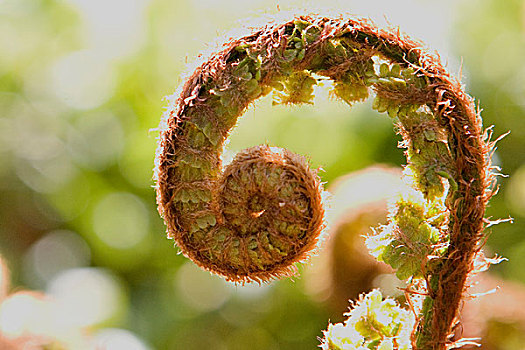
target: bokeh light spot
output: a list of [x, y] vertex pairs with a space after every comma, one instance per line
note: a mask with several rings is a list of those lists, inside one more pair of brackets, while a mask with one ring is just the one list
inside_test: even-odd
[[150, 349], [145, 343], [132, 333], [128, 331], [123, 329], [111, 328], [106, 328], [96, 333], [93, 339], [93, 345], [95, 349], [114, 350], [146, 350]]
[[63, 230], [58, 230], [49, 233], [33, 244], [25, 256], [24, 263], [24, 276], [27, 283], [34, 288], [41, 288], [61, 271], [73, 268], [89, 266], [91, 253], [89, 247], [83, 239], [77, 234], [71, 231]]
[[220, 308], [231, 296], [233, 288], [229, 285], [221, 278], [199, 268], [191, 262], [186, 262], [179, 270], [176, 277], [176, 288], [179, 292], [184, 302], [196, 310], [202, 312], [209, 312]]
[[19, 337], [25, 333], [31, 331], [36, 331], [40, 329], [45, 328], [45, 324], [39, 324], [45, 322], [44, 317], [46, 309], [45, 302], [42, 295], [38, 293], [25, 292], [21, 292], [12, 295], [5, 300], [0, 306], [0, 333], [12, 338]]
[[387, 168], [383, 166], [375, 166], [342, 177], [335, 181], [331, 186], [331, 191], [333, 191], [333, 196], [330, 201], [330, 205], [326, 213], [327, 219], [330, 224], [334, 224], [338, 218], [342, 218], [346, 214], [372, 203], [392, 199], [395, 195], [408, 189], [408, 187], [401, 178], [401, 170]]
[[141, 199], [130, 193], [119, 193], [115, 192], [105, 196], [98, 203], [95, 208], [92, 219], [94, 231], [100, 240], [110, 247], [118, 249], [128, 249], [133, 248], [140, 243], [147, 236], [149, 228], [149, 219], [148, 212]]
[[95, 51], [84, 50], [71, 53], [56, 61], [52, 69], [52, 86], [56, 95], [62, 102], [71, 107], [84, 110], [94, 108], [99, 106], [105, 102], [113, 95], [116, 83], [113, 69], [107, 58]]
[[50, 283], [47, 289], [48, 294], [54, 297], [54, 311], [56, 315], [57, 322], [63, 323], [64, 327], [83, 327], [98, 324], [118, 316], [119, 312], [125, 307], [124, 291], [118, 281], [108, 272], [102, 269], [90, 268], [69, 269], [56, 276]]
[[71, 180], [78, 173], [76, 168], [70, 161], [66, 155], [63, 152], [61, 155], [50, 160], [34, 160], [30, 162], [23, 161], [19, 158], [15, 163], [17, 175], [25, 184], [36, 192], [47, 193], [51, 193], [60, 189], [63, 185]]
[[246, 283], [245, 285], [234, 285], [234, 295], [239, 297], [241, 299], [249, 301], [250, 300], [254, 300], [265, 297], [274, 287], [274, 284], [258, 284], [254, 282], [250, 283]]
[[144, 22], [144, 10], [149, 2], [149, 0], [113, 0], [109, 1], [101, 0], [69, 0], [70, 3], [74, 4], [79, 11], [84, 21], [85, 27], [85, 34], [90, 45], [109, 57], [117, 58], [130, 54], [136, 51], [144, 41], [145, 37], [143, 28]]

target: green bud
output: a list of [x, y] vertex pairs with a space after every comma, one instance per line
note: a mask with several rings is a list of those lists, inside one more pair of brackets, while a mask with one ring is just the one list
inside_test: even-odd
[[380, 74], [379, 72], [380, 77], [387, 77], [389, 74], [390, 70], [388, 64], [384, 63], [383, 62], [380, 66]]
[[391, 69], [390, 74], [392, 77], [401, 77], [401, 68], [399, 64], [393, 64]]
[[396, 105], [390, 105], [387, 110], [388, 114], [391, 118], [395, 118], [397, 115], [399, 111], [400, 107]]
[[389, 104], [388, 100], [384, 99], [380, 99], [379, 101], [379, 105], [377, 109], [377, 111], [380, 113], [382, 113], [388, 110]]

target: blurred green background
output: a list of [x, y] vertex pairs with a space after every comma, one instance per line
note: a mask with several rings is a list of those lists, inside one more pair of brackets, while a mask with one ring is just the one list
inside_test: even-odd
[[[165, 106], [164, 96], [172, 93], [181, 81], [180, 75], [201, 51], [210, 52], [218, 37], [253, 20], [260, 22], [283, 10], [311, 9], [302, 1], [250, 0], [0, 0], [0, 253], [10, 270], [10, 294], [23, 289], [42, 291], [58, 300], [47, 322], [54, 335], [72, 349], [90, 348], [82, 337], [88, 335], [113, 346], [107, 349], [315, 349], [329, 320], [338, 321], [343, 317], [309, 292], [304, 274], [266, 285], [235, 286], [198, 269], [178, 252], [165, 237], [165, 228], [156, 211], [152, 174], [158, 123]], [[499, 178], [501, 189], [488, 208], [488, 217], [499, 218], [514, 217], [514, 223], [491, 227], [487, 248], [510, 259], [490, 271], [509, 281], [525, 282], [525, 225], [525, 2], [521, 0], [387, 1], [328, 1], [325, 5], [333, 11], [345, 11], [393, 24], [437, 50], [453, 74], [462, 74], [468, 92], [479, 100], [485, 127], [494, 124], [496, 137], [511, 129], [511, 134], [500, 142], [493, 160], [509, 178]], [[329, 184], [342, 175], [378, 163], [400, 166], [405, 161], [388, 117], [373, 112], [369, 101], [350, 110], [343, 104], [328, 100], [326, 90], [320, 89], [315, 106], [273, 107], [269, 98], [257, 102], [238, 123], [225, 152], [226, 160], [245, 147], [267, 142], [309, 156], [313, 165], [324, 169], [320, 176]], [[28, 326], [13, 302], [10, 308], [0, 306], [0, 331], [16, 335]], [[79, 331], [83, 340], [72, 339], [73, 330]]]

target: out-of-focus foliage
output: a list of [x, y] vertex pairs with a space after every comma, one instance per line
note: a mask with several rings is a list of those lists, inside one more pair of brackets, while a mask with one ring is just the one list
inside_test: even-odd
[[[11, 284], [9, 293], [24, 288], [41, 291], [54, 300], [54, 331], [66, 333], [66, 326], [85, 331], [106, 344], [127, 344], [134, 349], [314, 349], [329, 319], [340, 319], [339, 310], [332, 315], [322, 302], [312, 300], [301, 277], [265, 285], [235, 286], [199, 270], [178, 252], [165, 237], [165, 229], [156, 211], [151, 179], [158, 121], [163, 111], [162, 97], [173, 92], [187, 63], [201, 50], [207, 50], [220, 32], [234, 27], [244, 14], [257, 17], [253, 11], [277, 12], [275, 3], [269, 0], [244, 1], [134, 0], [0, 0], [0, 252], [9, 267]], [[517, 222], [494, 227], [487, 246], [511, 260], [496, 269], [505, 277], [524, 282], [523, 261], [525, 242], [521, 237], [525, 215], [525, 71], [522, 66], [525, 56], [525, 6], [522, 0], [465, 0], [439, 5], [457, 15], [450, 30], [455, 57], [463, 56], [462, 66], [469, 91], [480, 101], [486, 126], [496, 123], [495, 134], [513, 131], [499, 145], [495, 160], [511, 178], [502, 180], [502, 192], [493, 199], [488, 215], [499, 217], [514, 216]], [[345, 104], [327, 101], [327, 89], [316, 85], [315, 106], [272, 106], [271, 97], [260, 101], [242, 118], [227, 147], [226, 160], [242, 148], [266, 142], [309, 156], [314, 166], [323, 166], [322, 179], [329, 182], [342, 175], [377, 162], [400, 165], [404, 160], [389, 120], [372, 111], [370, 100], [349, 110]], [[14, 301], [0, 305], [0, 333], [14, 336], [27, 325], [19, 322], [17, 329], [11, 315], [20, 315], [37, 299], [16, 297]], [[388, 1], [372, 4], [407, 31], [425, 25], [424, 16], [408, 9], [406, 16], [394, 11], [417, 2], [406, 0], [391, 6]], [[346, 2], [344, 10], [358, 13], [365, 5]], [[495, 332], [501, 332], [503, 321], [498, 321]], [[14, 296], [1, 295], [2, 300], [11, 301]]]

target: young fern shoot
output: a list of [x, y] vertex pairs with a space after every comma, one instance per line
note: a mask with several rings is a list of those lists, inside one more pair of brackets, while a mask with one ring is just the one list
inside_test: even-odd
[[[316, 15], [297, 16], [284, 23], [270, 24], [243, 37], [230, 40], [189, 76], [163, 116], [155, 164], [155, 173], [158, 208], [167, 225], [169, 237], [173, 238], [183, 254], [203, 268], [236, 282], [256, 281], [263, 282], [294, 273], [294, 263], [304, 259], [315, 246], [324, 223], [320, 179], [300, 155], [266, 146], [256, 146], [241, 152], [223, 171], [220, 156], [228, 133], [251, 102], [273, 91], [276, 103], [292, 104], [311, 103], [317, 75], [334, 81], [333, 94], [350, 105], [366, 99], [371, 91], [375, 93], [373, 108], [391, 117], [403, 139], [407, 161], [405, 176], [412, 178], [414, 191], [403, 195], [391, 210], [388, 224], [366, 240], [374, 256], [395, 268], [398, 278], [411, 281], [407, 295], [417, 316], [374, 291], [358, 300], [345, 325], [330, 326], [322, 346], [326, 349], [444, 349], [451, 346], [449, 338], [457, 316], [466, 281], [483, 238], [483, 217], [493, 186], [489, 155], [493, 146], [482, 131], [481, 119], [471, 98], [464, 91], [459, 82], [446, 71], [436, 56], [424, 50], [421, 45], [395, 30], [380, 29], [367, 20], [343, 17], [329, 18]], [[417, 296], [424, 299], [416, 304]]]

